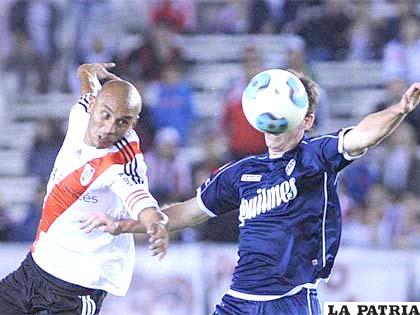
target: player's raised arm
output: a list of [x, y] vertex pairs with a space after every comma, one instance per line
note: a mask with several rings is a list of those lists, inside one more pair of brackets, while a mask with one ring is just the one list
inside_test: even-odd
[[402, 122], [406, 115], [415, 109], [420, 100], [420, 83], [413, 83], [407, 90], [401, 98], [400, 102], [389, 107], [382, 111], [371, 114], [362, 119], [358, 125], [353, 129], [345, 134], [344, 139], [344, 149], [349, 155], [354, 156], [360, 154], [367, 148], [375, 146], [379, 144], [383, 140]]
[[92, 93], [96, 94], [101, 88], [100, 80], [106, 79], [109, 80], [120, 80], [120, 78], [107, 70], [114, 67], [115, 67], [115, 63], [96, 63], [92, 64], [83, 64], [78, 67], [77, 75], [80, 81], [81, 89], [81, 94], [83, 95], [87, 93]]

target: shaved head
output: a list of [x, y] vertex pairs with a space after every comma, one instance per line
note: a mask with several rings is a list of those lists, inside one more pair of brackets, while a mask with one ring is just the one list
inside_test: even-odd
[[127, 110], [135, 112], [137, 116], [141, 112], [142, 104], [142, 100], [140, 94], [134, 85], [124, 80], [112, 80], [105, 83], [101, 89], [98, 94], [98, 99], [108, 98], [112, 98], [114, 102], [118, 103], [120, 107], [121, 106], [127, 106]]
[[105, 148], [111, 146], [123, 138], [126, 132], [134, 127], [137, 122], [138, 117], [142, 107], [142, 102], [141, 97], [137, 89], [129, 82], [122, 80], [112, 80], [105, 83], [94, 100], [91, 103], [89, 108], [90, 118], [85, 138], [85, 142], [98, 148]]

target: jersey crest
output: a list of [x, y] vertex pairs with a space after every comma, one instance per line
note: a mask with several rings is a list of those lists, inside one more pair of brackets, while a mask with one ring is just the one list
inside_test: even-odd
[[289, 176], [293, 173], [294, 170], [296, 165], [296, 161], [295, 159], [291, 159], [287, 165], [285, 169], [286, 174]]
[[80, 177], [80, 182], [82, 186], [84, 186], [88, 185], [91, 181], [95, 172], [95, 169], [88, 163], [87, 163], [84, 168], [82, 173]]

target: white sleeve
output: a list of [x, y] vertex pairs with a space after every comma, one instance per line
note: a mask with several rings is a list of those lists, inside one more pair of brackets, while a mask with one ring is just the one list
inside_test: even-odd
[[145, 163], [141, 154], [137, 154], [133, 160], [123, 165], [118, 165], [118, 169], [109, 185], [110, 189], [118, 196], [134, 220], [138, 220], [139, 213], [146, 208], [151, 207], [160, 208], [156, 200], [149, 191], [146, 173], [147, 168]]

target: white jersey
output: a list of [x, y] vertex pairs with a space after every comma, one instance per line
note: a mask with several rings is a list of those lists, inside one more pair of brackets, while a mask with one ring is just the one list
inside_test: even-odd
[[110, 148], [98, 149], [83, 142], [89, 119], [87, 108], [90, 97], [87, 93], [72, 109], [70, 115], [68, 129], [63, 145], [58, 154], [48, 183], [42, 216], [35, 241], [31, 249], [34, 260], [42, 269], [56, 277], [74, 284], [90, 288], [101, 289], [115, 295], [125, 295], [129, 287], [134, 267], [134, 240], [132, 234], [123, 234], [116, 236], [96, 230], [88, 234], [80, 230], [79, 219], [86, 214], [105, 212], [115, 218], [131, 218], [137, 220], [140, 212], [147, 207], [159, 207], [149, 191], [146, 175], [146, 165], [140, 151], [138, 138], [134, 130], [129, 130], [120, 141]]

